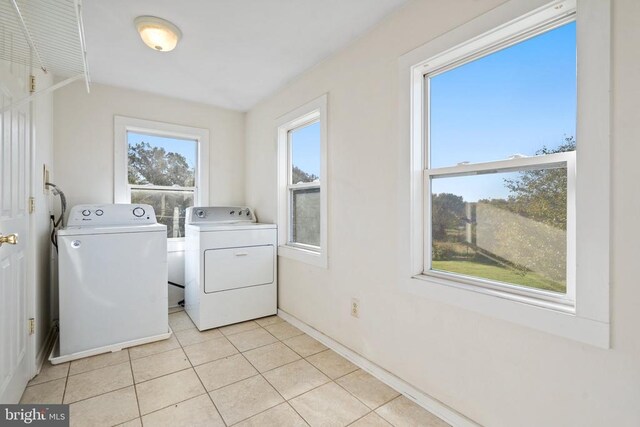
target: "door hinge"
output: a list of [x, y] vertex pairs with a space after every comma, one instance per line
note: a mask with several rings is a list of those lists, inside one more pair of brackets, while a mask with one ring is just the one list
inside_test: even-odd
[[30, 93], [34, 93], [36, 90], [36, 78], [34, 75], [30, 75], [30, 85], [29, 89]]
[[28, 202], [28, 209], [30, 214], [35, 212], [35, 198], [33, 197], [29, 197]]
[[28, 321], [28, 329], [29, 335], [33, 335], [35, 332], [35, 318], [29, 318]]

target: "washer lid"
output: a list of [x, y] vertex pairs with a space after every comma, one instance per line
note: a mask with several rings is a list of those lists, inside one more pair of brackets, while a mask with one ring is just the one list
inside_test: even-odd
[[145, 225], [113, 226], [102, 226], [98, 225], [92, 226], [69, 226], [63, 229], [57, 231], [57, 236], [93, 235], [104, 234], [142, 233], [140, 232], [152, 232], [163, 233], [165, 237], [167, 232], [167, 227], [162, 224], [147, 224]]

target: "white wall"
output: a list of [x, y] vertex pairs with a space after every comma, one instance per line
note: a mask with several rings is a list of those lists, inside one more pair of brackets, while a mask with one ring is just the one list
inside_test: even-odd
[[209, 106], [137, 91], [96, 84], [92, 84], [91, 93], [87, 94], [84, 83], [77, 82], [56, 91], [54, 97], [54, 155], [57, 174], [56, 179], [67, 195], [70, 206], [81, 203], [113, 203], [114, 134], [113, 123], [115, 115], [119, 115], [210, 129], [210, 204], [242, 204], [244, 200], [244, 113]]
[[[209, 204], [244, 204], [244, 113], [136, 91], [97, 84], [91, 85], [91, 93], [87, 94], [84, 83], [77, 82], [56, 91], [54, 97], [54, 163], [56, 172], [55, 181], [66, 193], [69, 207], [82, 203], [113, 203], [114, 143], [114, 116], [119, 115], [209, 129], [210, 134], [210, 155], [208, 166], [210, 171]], [[170, 266], [169, 279], [184, 284], [180, 276], [181, 254], [170, 253]], [[172, 305], [182, 298], [182, 292], [171, 288], [170, 293]]]
[[[35, 333], [36, 347], [36, 355], [43, 357], [49, 355], [42, 353], [48, 350], [45, 346], [47, 337], [51, 329], [51, 323], [55, 313], [53, 301], [57, 301], [51, 285], [51, 247], [50, 236], [51, 226], [50, 215], [53, 210], [53, 203], [59, 203], [59, 199], [54, 200], [50, 194], [45, 194], [42, 169], [45, 164], [53, 174], [53, 95], [45, 94], [37, 97], [32, 104], [32, 124], [34, 131], [34, 161], [33, 182], [32, 186], [36, 209], [32, 217], [32, 224], [34, 248], [34, 264], [36, 327]], [[52, 77], [38, 70], [34, 70], [38, 91], [52, 85]]]
[[[499, 5], [502, 0], [414, 0], [349, 47], [314, 68], [248, 112], [246, 134], [246, 204], [255, 207], [262, 221], [276, 221], [276, 118], [321, 95], [328, 92], [329, 269], [322, 269], [287, 259], [279, 259], [279, 307], [479, 423], [490, 426], [640, 426], [640, 288], [636, 284], [640, 271], [640, 232], [635, 224], [640, 213], [640, 199], [637, 195], [640, 117], [640, 58], [636, 52], [640, 34], [640, 2], [633, 0], [613, 0], [612, 189], [611, 295], [612, 349], [604, 350], [402, 292], [401, 286], [407, 279], [399, 270], [408, 255], [400, 225], [409, 221], [408, 213], [398, 208], [410, 192], [399, 192], [397, 184], [409, 166], [400, 161], [407, 157], [408, 141], [398, 141], [398, 58], [405, 53]], [[349, 316], [350, 298], [360, 299], [360, 319]]]

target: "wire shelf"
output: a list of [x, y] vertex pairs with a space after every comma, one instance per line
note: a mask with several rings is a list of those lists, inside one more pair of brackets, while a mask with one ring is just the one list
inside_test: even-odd
[[40, 68], [44, 71], [60, 77], [69, 77], [83, 75], [88, 89], [90, 81], [87, 59], [82, 18], [82, 0], [0, 0], [0, 59], [12, 62]]

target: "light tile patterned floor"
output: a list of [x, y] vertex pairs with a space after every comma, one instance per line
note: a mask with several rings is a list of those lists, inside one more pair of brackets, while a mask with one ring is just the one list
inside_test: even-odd
[[169, 319], [174, 335], [167, 340], [54, 366], [46, 364], [39, 375], [30, 382], [22, 398], [22, 403], [70, 403], [71, 426], [254, 426], [258, 427], [317, 426], [410, 426], [439, 427], [448, 425], [312, 338], [276, 316], [251, 321], [203, 332], [197, 330], [184, 311], [171, 312]]

